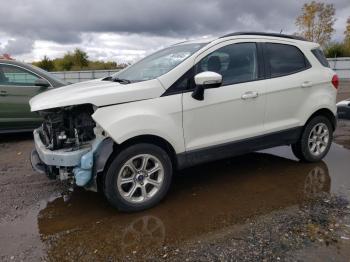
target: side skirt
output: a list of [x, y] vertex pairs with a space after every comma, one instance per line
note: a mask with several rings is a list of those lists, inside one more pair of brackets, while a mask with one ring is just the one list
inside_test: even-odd
[[198, 149], [181, 153], [177, 155], [177, 165], [178, 169], [182, 169], [202, 163], [209, 162], [213, 161], [243, 154], [259, 150], [261, 150], [277, 146], [293, 144], [298, 140], [301, 134], [303, 127], [298, 127], [255, 137], [232, 142], [222, 144], [201, 149]]

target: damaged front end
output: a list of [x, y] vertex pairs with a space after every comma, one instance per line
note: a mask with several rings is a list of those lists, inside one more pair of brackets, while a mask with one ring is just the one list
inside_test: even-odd
[[39, 172], [47, 174], [49, 177], [54, 179], [58, 177], [62, 180], [69, 180], [71, 183], [96, 190], [96, 183], [93, 178], [94, 155], [102, 141], [106, 138], [102, 129], [96, 125], [95, 121], [91, 117], [94, 111], [92, 105], [80, 105], [61, 108], [57, 108], [39, 111], [44, 120], [42, 126], [34, 131], [34, 136], [35, 148], [31, 155], [31, 162], [34, 169]]

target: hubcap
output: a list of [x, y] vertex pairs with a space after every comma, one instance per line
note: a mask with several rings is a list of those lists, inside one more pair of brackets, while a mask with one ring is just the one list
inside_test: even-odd
[[123, 198], [129, 202], [138, 203], [146, 201], [155, 196], [160, 189], [163, 183], [164, 177], [164, 169], [162, 164], [158, 158], [149, 154], [142, 154], [134, 157], [125, 162], [125, 163], [120, 170], [118, 175], [117, 184], [118, 190]]
[[308, 142], [308, 146], [310, 151], [314, 156], [318, 156], [322, 154], [326, 149], [328, 145], [329, 141], [329, 131], [327, 126], [323, 123], [318, 123], [320, 124], [315, 125], [311, 131], [309, 137]]

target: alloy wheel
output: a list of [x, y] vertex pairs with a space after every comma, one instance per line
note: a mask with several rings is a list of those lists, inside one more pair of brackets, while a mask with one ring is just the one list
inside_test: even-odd
[[130, 158], [132, 159], [127, 160], [120, 170], [118, 174], [117, 184], [118, 190], [123, 198], [127, 201], [133, 203], [141, 203], [146, 201], [154, 197], [161, 188], [164, 180], [164, 168], [160, 160], [156, 157], [152, 155], [148, 154], [141, 154]]
[[315, 156], [318, 156], [324, 153], [328, 146], [329, 142], [329, 130], [326, 124], [322, 123], [317, 123], [312, 129], [309, 135], [308, 142], [308, 146], [311, 154]]

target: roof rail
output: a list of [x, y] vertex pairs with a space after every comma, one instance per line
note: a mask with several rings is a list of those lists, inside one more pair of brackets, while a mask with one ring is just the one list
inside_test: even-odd
[[278, 37], [292, 39], [297, 40], [308, 41], [304, 38], [299, 36], [291, 35], [282, 34], [278, 33], [274, 33], [258, 32], [237, 32], [233, 33], [227, 34], [226, 35], [219, 37], [221, 38], [233, 36], [246, 35], [250, 35], [267, 36]]

